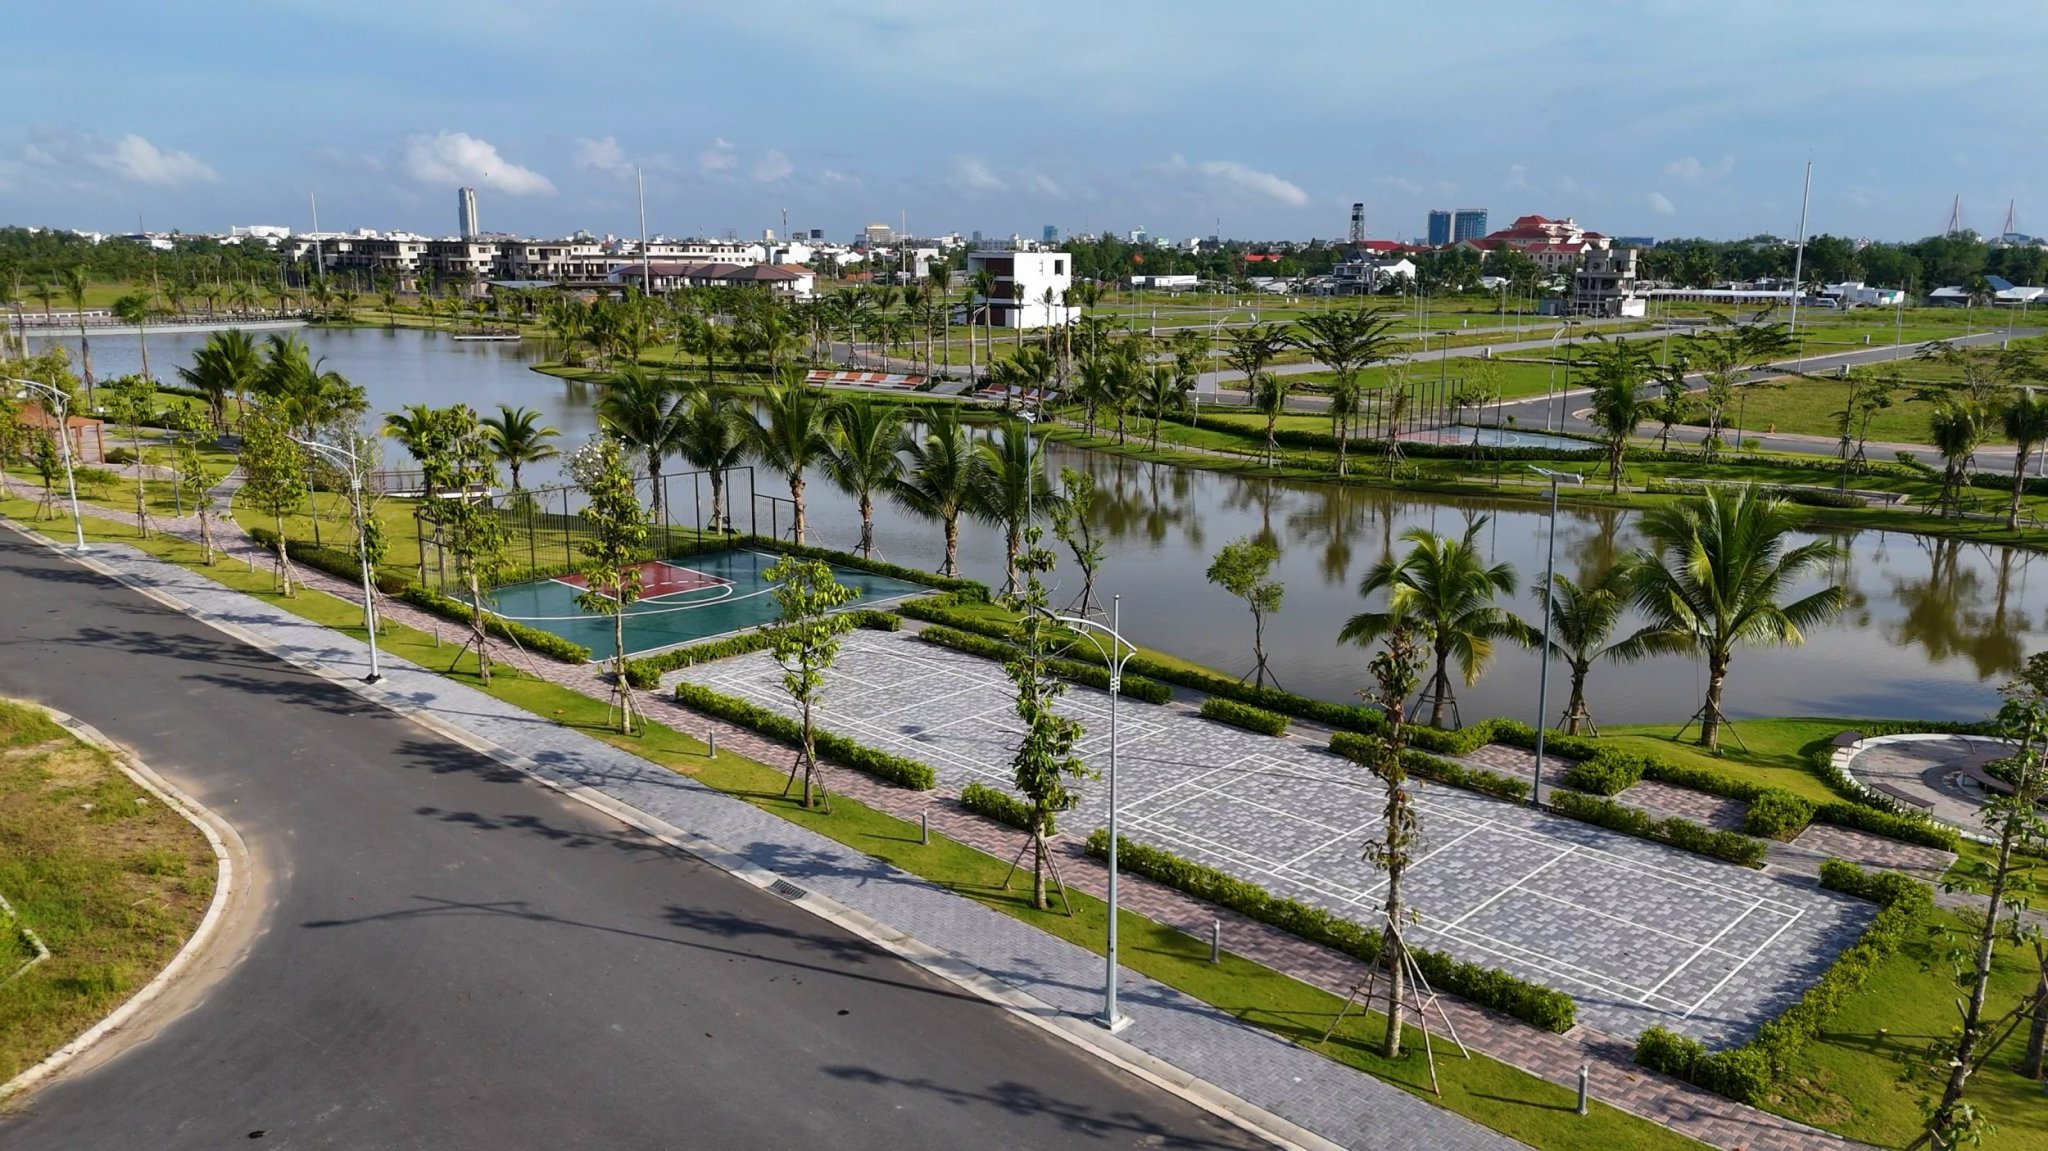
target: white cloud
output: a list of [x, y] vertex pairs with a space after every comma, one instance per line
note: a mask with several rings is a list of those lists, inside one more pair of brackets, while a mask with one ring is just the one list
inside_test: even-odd
[[507, 160], [488, 142], [461, 132], [443, 131], [434, 135], [418, 134], [408, 138], [403, 161], [406, 173], [417, 182], [432, 185], [481, 187], [509, 195], [553, 195], [556, 190], [551, 181], [540, 173]]
[[957, 190], [971, 194], [976, 193], [1006, 190], [1007, 186], [981, 159], [968, 156], [958, 156], [953, 159], [948, 183]]
[[110, 141], [87, 135], [70, 135], [42, 132], [23, 151], [23, 159], [32, 164], [61, 168], [82, 168], [126, 182], [169, 188], [192, 184], [219, 182], [220, 177], [210, 166], [189, 152], [160, 148], [132, 132]]
[[1268, 198], [1292, 207], [1306, 207], [1310, 197], [1303, 189], [1278, 175], [1253, 169], [1235, 161], [1206, 161], [1199, 166], [1200, 171], [1213, 181], [1237, 190]]
[[1025, 182], [1027, 188], [1036, 195], [1046, 198], [1065, 200], [1068, 196], [1068, 192], [1060, 183], [1044, 173], [1034, 171], [1027, 174]]
[[1677, 209], [1671, 200], [1660, 192], [1652, 191], [1646, 198], [1649, 207], [1658, 214], [1664, 216], [1671, 216], [1676, 214]]
[[697, 155], [697, 165], [699, 172], [705, 175], [715, 175], [730, 172], [738, 166], [738, 158], [734, 145], [722, 138], [714, 138], [712, 145]]
[[1704, 164], [1695, 156], [1688, 155], [1666, 163], [1664, 174], [1686, 182], [1694, 182], [1706, 177], [1717, 179], [1724, 178], [1732, 173], [1736, 159], [1731, 155], [1725, 155], [1711, 165]]
[[1514, 164], [1509, 166], [1504, 188], [1510, 190], [1526, 189], [1528, 186], [1526, 165]]
[[575, 165], [579, 168], [589, 169], [617, 177], [623, 177], [632, 173], [632, 165], [614, 137], [608, 136], [600, 140], [582, 138], [578, 140], [574, 160]]
[[756, 182], [769, 183], [778, 182], [787, 178], [794, 170], [793, 164], [785, 154], [778, 150], [770, 149], [758, 159], [750, 169], [750, 175]]
[[827, 186], [835, 187], [850, 186], [858, 186], [860, 182], [858, 177], [833, 169], [823, 169], [818, 176], [819, 182]]

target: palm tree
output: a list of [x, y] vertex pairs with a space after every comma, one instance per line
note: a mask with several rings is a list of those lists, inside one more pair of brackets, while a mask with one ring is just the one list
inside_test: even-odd
[[1938, 497], [1938, 507], [1943, 514], [1962, 515], [1962, 490], [1967, 486], [1969, 469], [1974, 460], [1974, 452], [1982, 442], [1987, 429], [1986, 413], [1981, 406], [1968, 399], [1943, 399], [1929, 415], [1931, 439], [1944, 464], [1942, 488]]
[[1337, 443], [1337, 473], [1345, 474], [1346, 448], [1351, 422], [1357, 413], [1359, 396], [1357, 377], [1361, 369], [1388, 356], [1395, 338], [1390, 332], [1400, 318], [1382, 307], [1368, 310], [1323, 312], [1302, 319], [1289, 341], [1331, 371], [1334, 378], [1329, 393], [1332, 434]]
[[547, 441], [561, 435], [556, 427], [539, 425], [543, 414], [535, 409], [499, 404], [499, 416], [480, 419], [479, 424], [494, 456], [508, 467], [513, 492], [522, 491], [521, 474], [524, 465], [554, 458], [560, 453]]
[[[1225, 358], [1228, 364], [1244, 376], [1246, 389], [1253, 393], [1254, 403], [1258, 403], [1258, 392], [1265, 367], [1289, 342], [1284, 324], [1268, 323], [1250, 325], [1230, 333]], [[1286, 387], [1276, 379], [1272, 410], [1259, 409], [1267, 414], [1266, 431], [1267, 463], [1271, 464], [1275, 448], [1274, 428], [1286, 397]]]
[[77, 324], [81, 351], [81, 376], [87, 390], [87, 406], [90, 411], [96, 411], [95, 381], [85, 320], [85, 302], [90, 280], [83, 264], [68, 267], [62, 273], [64, 294], [74, 310], [74, 317]]
[[662, 459], [678, 445], [682, 390], [670, 378], [648, 374], [639, 364], [630, 364], [618, 371], [595, 406], [599, 420], [628, 446], [645, 452], [651, 486], [650, 510], [658, 519], [663, 508]]
[[1275, 427], [1278, 416], [1284, 412], [1290, 388], [1286, 378], [1275, 373], [1262, 371], [1247, 379], [1253, 409], [1266, 418], [1266, 450], [1265, 463], [1270, 467], [1274, 463], [1276, 448]]
[[939, 574], [957, 575], [958, 522], [961, 515], [971, 509], [981, 484], [980, 473], [986, 462], [951, 406], [934, 409], [926, 421], [922, 437], [905, 432], [898, 446], [907, 459], [902, 473], [891, 489], [898, 503], [916, 515], [942, 522], [944, 529], [944, 561]]
[[1590, 368], [1594, 378], [1588, 419], [1605, 439], [1612, 492], [1618, 494], [1628, 442], [1642, 422], [1652, 416], [1656, 402], [1645, 392], [1645, 383], [1655, 367], [1648, 350], [1631, 341], [1607, 340], [1597, 334], [1583, 365]]
[[2013, 483], [2007, 516], [2008, 529], [2017, 528], [2021, 501], [2024, 489], [2026, 467], [2032, 450], [2048, 438], [2048, 400], [2036, 396], [2032, 389], [2024, 389], [2001, 412], [2001, 426], [2007, 438], [2013, 442], [2015, 449]]
[[982, 441], [977, 447], [981, 460], [976, 493], [969, 510], [984, 522], [1004, 529], [1006, 553], [1006, 595], [1017, 595], [1020, 588], [1018, 565], [1025, 531], [1038, 505], [1047, 504], [1052, 495], [1042, 464], [1043, 444], [1030, 434], [1029, 426], [1020, 421], [1005, 422], [1000, 438]]
[[138, 291], [125, 294], [114, 301], [112, 308], [117, 318], [137, 328], [143, 379], [153, 380], [148, 356], [146, 324], [154, 308], [147, 288]]
[[[987, 327], [992, 320], [990, 303], [996, 292], [996, 278], [993, 272], [984, 267], [970, 275], [968, 286], [969, 298], [975, 301], [983, 325]], [[981, 376], [977, 366], [974, 326], [975, 314], [968, 315], [970, 330], [970, 374], [977, 379]], [[994, 360], [992, 327], [988, 327], [987, 340], [989, 347], [989, 360]]]
[[716, 532], [729, 527], [730, 519], [725, 510], [724, 487], [727, 471], [738, 465], [746, 450], [746, 430], [750, 422], [725, 393], [712, 389], [694, 389], [685, 402], [678, 422], [676, 448], [686, 461], [709, 474], [711, 509], [709, 530]]
[[1154, 364], [1141, 377], [1141, 402], [1150, 418], [1150, 443], [1155, 450], [1158, 445], [1160, 424], [1168, 413], [1185, 409], [1192, 384], [1174, 365]]
[[805, 542], [807, 522], [804, 495], [806, 470], [829, 454], [831, 447], [829, 420], [834, 403], [825, 390], [808, 385], [801, 368], [786, 369], [779, 384], [769, 386], [748, 434], [750, 452], [764, 464], [786, 477], [793, 506], [793, 542], [801, 547]]
[[1445, 710], [1457, 711], [1447, 667], [1455, 656], [1465, 685], [1474, 684], [1492, 657], [1494, 640], [1508, 639], [1527, 644], [1540, 642], [1526, 623], [1494, 602], [1497, 596], [1514, 594], [1517, 574], [1508, 562], [1485, 566], [1476, 547], [1476, 535], [1489, 517], [1475, 517], [1460, 540], [1438, 535], [1423, 528], [1410, 529], [1400, 537], [1411, 546], [1401, 559], [1385, 558], [1369, 570], [1358, 591], [1364, 599], [1386, 592], [1386, 608], [1353, 615], [1340, 632], [1340, 639], [1368, 647], [1400, 625], [1412, 626], [1431, 640], [1435, 659], [1433, 674], [1421, 698], [1432, 701], [1430, 726], [1442, 727]]
[[211, 334], [205, 344], [195, 353], [191, 367], [180, 365], [175, 371], [184, 384], [205, 393], [216, 428], [225, 428], [225, 398], [231, 394], [236, 396], [238, 411], [245, 406], [246, 392], [257, 383], [261, 370], [255, 340], [239, 328]]
[[[1554, 574], [1548, 602], [1551, 641], [1545, 658], [1565, 660], [1571, 675], [1570, 693], [1564, 717], [1566, 734], [1577, 735], [1582, 725], [1593, 727], [1585, 696], [1585, 683], [1593, 664], [1601, 658], [1622, 659], [1628, 654], [1627, 640], [1610, 646], [1606, 643], [1627, 604], [1627, 568], [1615, 565], [1582, 585], [1563, 573]], [[1543, 588], [1534, 589], [1539, 599], [1543, 598]]]
[[874, 554], [873, 504], [876, 493], [889, 491], [901, 473], [903, 464], [899, 451], [905, 420], [899, 407], [859, 396], [837, 406], [830, 417], [830, 448], [821, 469], [836, 487], [858, 500], [861, 523], [859, 551], [870, 558]]
[[1629, 600], [1647, 619], [1647, 625], [1627, 642], [1625, 659], [1668, 652], [1704, 656], [1708, 666], [1708, 686], [1700, 713], [1700, 745], [1715, 750], [1724, 717], [1721, 702], [1732, 653], [1737, 646], [1798, 645], [1804, 642], [1804, 630], [1832, 618], [1844, 602], [1844, 588], [1833, 584], [1785, 605], [1778, 598], [1808, 575], [1825, 572], [1842, 551], [1832, 540], [1816, 540], [1792, 547], [1797, 520], [1784, 501], [1767, 498], [1748, 486], [1733, 490], [1715, 489], [1704, 496], [1659, 507], [1646, 514], [1639, 529], [1649, 543], [1628, 561]]

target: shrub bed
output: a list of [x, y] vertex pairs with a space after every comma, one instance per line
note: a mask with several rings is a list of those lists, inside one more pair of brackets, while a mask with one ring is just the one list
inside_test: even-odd
[[1646, 767], [1645, 757], [1604, 748], [1590, 757], [1577, 760], [1563, 777], [1565, 785], [1576, 790], [1605, 797], [1615, 795], [1633, 786], [1643, 778]]
[[1788, 840], [1811, 823], [1815, 808], [1814, 804], [1790, 791], [1779, 788], [1763, 788], [1750, 800], [1744, 819], [1744, 831], [1753, 836], [1772, 839]]
[[[768, 630], [756, 629], [721, 638], [657, 653], [646, 657], [629, 659], [626, 668], [627, 681], [634, 687], [649, 690], [658, 687], [660, 676], [669, 671], [766, 649], [773, 644]], [[889, 612], [871, 609], [858, 609], [845, 613], [855, 627], [896, 632], [901, 626], [901, 618]]]
[[1797, 1002], [1762, 1026], [1750, 1044], [1709, 1055], [1700, 1043], [1655, 1027], [1640, 1037], [1635, 1062], [1745, 1103], [1756, 1103], [1772, 1085], [1782, 1080], [1792, 1059], [1826, 1028], [1843, 1005], [1866, 986], [1875, 969], [1920, 931], [1934, 902], [1927, 886], [1896, 872], [1870, 873], [1852, 863], [1830, 858], [1821, 865], [1821, 885], [1881, 903], [1882, 907], [1855, 944], [1846, 949]]
[[1292, 723], [1289, 717], [1218, 697], [1210, 697], [1201, 705], [1200, 714], [1207, 718], [1269, 736], [1281, 736]]
[[[526, 650], [539, 653], [564, 662], [585, 663], [591, 659], [591, 649], [555, 635], [493, 614], [486, 610], [484, 614], [484, 628], [487, 633], [516, 644]], [[473, 614], [469, 604], [418, 585], [404, 587], [397, 597], [415, 606], [466, 626], [471, 626]]]
[[[1436, 782], [1516, 802], [1527, 801], [1529, 786], [1528, 782], [1485, 770], [1473, 768], [1411, 748], [1403, 750], [1403, 767], [1409, 774]], [[1378, 750], [1378, 740], [1347, 732], [1333, 733], [1330, 745], [1332, 751], [1363, 766]]]
[[[1119, 865], [1171, 887], [1372, 964], [1379, 961], [1382, 933], [1299, 901], [1277, 897], [1252, 884], [1158, 848], [1118, 839]], [[1568, 1031], [1575, 1021], [1576, 1003], [1566, 994], [1528, 982], [1508, 973], [1464, 963], [1440, 952], [1410, 948], [1433, 987], [1556, 1033]], [[1107, 831], [1099, 828], [1087, 839], [1087, 851], [1097, 859], [1107, 856]]]
[[[918, 632], [919, 639], [925, 642], [996, 660], [1008, 661], [1018, 657], [1020, 651], [1010, 644], [935, 624]], [[1049, 656], [1046, 662], [1052, 673], [1062, 678], [1107, 691], [1109, 678], [1107, 670], [1100, 665]], [[1164, 685], [1136, 676], [1125, 674], [1120, 682], [1120, 694], [1146, 703], [1163, 704], [1171, 698], [1171, 691]]]
[[[833, 761], [899, 785], [918, 790], [929, 790], [936, 786], [936, 771], [927, 764], [867, 747], [836, 733], [814, 728], [814, 745], [820, 753]], [[679, 683], [674, 690], [674, 698], [681, 704], [740, 725], [794, 747], [801, 745], [801, 725], [797, 720], [740, 699], [721, 694], [695, 684]]]
[[[1012, 827], [1029, 832], [1031, 825], [1031, 809], [1028, 804], [1006, 792], [973, 781], [963, 788], [959, 798], [962, 806], [971, 811]], [[1055, 817], [1049, 812], [1046, 817], [1044, 832], [1049, 836], [1056, 832]]]
[[[287, 540], [287, 554], [295, 563], [353, 581], [360, 581], [360, 561], [353, 551], [313, 545], [303, 541]], [[378, 571], [373, 574], [373, 582], [377, 589], [387, 595], [397, 595], [414, 582], [407, 576]], [[246, 529], [251, 538], [266, 550], [275, 553], [277, 535], [273, 530], [257, 527]]]
[[1757, 867], [1762, 864], [1767, 847], [1763, 841], [1735, 832], [1714, 830], [1697, 823], [1677, 817], [1658, 819], [1643, 811], [1602, 798], [1554, 789], [1549, 795], [1549, 808], [1555, 812], [1627, 834], [1747, 866]]
[[738, 548], [753, 548], [810, 559], [823, 560], [833, 565], [941, 589], [968, 601], [985, 602], [991, 597], [987, 585], [971, 579], [943, 576], [851, 553], [795, 544], [770, 538], [750, 535], [699, 540], [675, 546], [664, 553], [666, 558], [683, 558], [688, 556]]

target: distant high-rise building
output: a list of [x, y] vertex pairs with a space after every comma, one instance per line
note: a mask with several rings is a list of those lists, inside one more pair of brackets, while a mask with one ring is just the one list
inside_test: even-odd
[[1145, 243], [1148, 233], [1143, 227], [1137, 227], [1130, 230], [1128, 234], [1128, 242], [1134, 245], [1141, 245]]
[[1455, 243], [1470, 239], [1477, 239], [1485, 236], [1488, 231], [1488, 214], [1485, 208], [1465, 208], [1452, 212], [1450, 242]]
[[1042, 227], [1042, 242], [1049, 244], [1057, 243], [1059, 238], [1059, 230], [1055, 225], [1047, 224]]
[[1427, 235], [1427, 243], [1434, 248], [1452, 243], [1452, 213], [1446, 210], [1430, 210], [1428, 214]]
[[478, 220], [475, 189], [468, 187], [458, 188], [458, 229], [460, 237], [464, 239], [474, 239], [480, 234]]
[[809, 230], [809, 238], [813, 241], [822, 241], [824, 238], [824, 229], [814, 228]]

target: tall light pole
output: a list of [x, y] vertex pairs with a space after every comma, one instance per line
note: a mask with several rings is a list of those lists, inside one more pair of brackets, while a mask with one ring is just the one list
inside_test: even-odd
[[1548, 376], [1546, 383], [1545, 418], [1545, 430], [1547, 434], [1552, 431], [1552, 394], [1554, 390], [1556, 369], [1556, 341], [1565, 335], [1569, 329], [1568, 325], [1561, 325], [1549, 340], [1550, 348]]
[[77, 498], [70, 438], [69, 411], [70, 396], [63, 389], [36, 381], [10, 377], [8, 382], [46, 397], [56, 424], [76, 540], [75, 551], [82, 554], [88, 551], [82, 529], [82, 519]]
[[1020, 409], [1019, 414], [1026, 427], [1027, 466], [1026, 479], [1027, 512], [1025, 524], [1027, 531], [1035, 521], [1033, 506], [1033, 498], [1037, 468], [1037, 463], [1033, 451], [1032, 431], [1038, 418], [1035, 412]]
[[[1123, 668], [1136, 649], [1124, 641], [1119, 632], [1120, 594], [1112, 596], [1112, 620], [1108, 625], [1081, 617], [1044, 612], [1051, 620], [1075, 628], [1097, 648], [1108, 670], [1109, 710], [1107, 889], [1108, 915], [1104, 1011], [1098, 1022], [1114, 1033], [1129, 1023], [1128, 1017], [1120, 1015], [1117, 1008], [1118, 970], [1118, 855], [1116, 754], [1117, 750], [1117, 705]], [[1100, 635], [1108, 635], [1112, 646], [1104, 648]]]
[[1558, 490], [1560, 483], [1583, 484], [1583, 477], [1576, 473], [1533, 467], [1534, 471], [1548, 479], [1550, 487], [1550, 507], [1546, 575], [1542, 586], [1544, 601], [1544, 620], [1541, 646], [1539, 650], [1539, 694], [1536, 727], [1535, 761], [1532, 776], [1531, 805], [1540, 808], [1547, 710], [1547, 690], [1552, 624], [1552, 591], [1554, 583], [1556, 528], [1559, 503]]
[[359, 564], [364, 603], [364, 616], [369, 648], [370, 669], [363, 682], [373, 684], [381, 681], [373, 584], [370, 559], [367, 547], [367, 520], [362, 501], [359, 457], [349, 450], [315, 441], [294, 438], [295, 442], [326, 457], [331, 461], [344, 466], [349, 478], [351, 500], [358, 530]]

